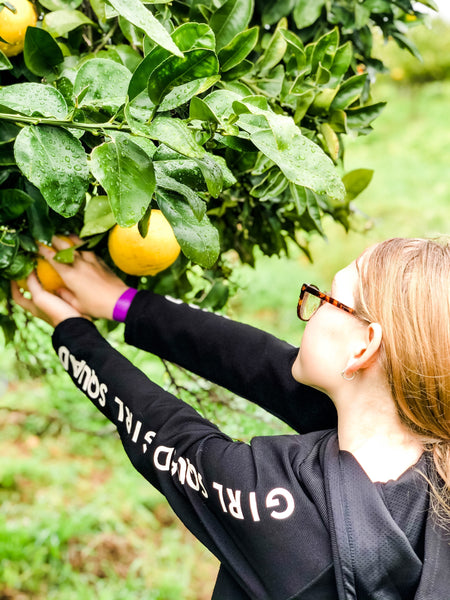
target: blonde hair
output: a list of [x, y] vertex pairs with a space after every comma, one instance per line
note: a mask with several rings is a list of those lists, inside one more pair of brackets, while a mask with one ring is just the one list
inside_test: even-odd
[[383, 338], [380, 356], [400, 418], [411, 430], [422, 438], [425, 448], [432, 452], [435, 468], [432, 484], [433, 505], [447, 524], [450, 520], [450, 238], [438, 240], [393, 238], [368, 249], [358, 261], [359, 289], [355, 290], [357, 314], [368, 321], [381, 323], [383, 330]]

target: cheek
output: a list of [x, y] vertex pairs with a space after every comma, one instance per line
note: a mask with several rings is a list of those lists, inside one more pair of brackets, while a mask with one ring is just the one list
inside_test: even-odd
[[314, 326], [313, 319], [307, 325], [303, 334], [299, 351], [292, 367], [292, 376], [298, 381], [304, 383], [310, 383], [311, 377], [314, 377], [314, 371], [321, 366], [320, 351], [318, 340], [320, 339], [319, 334]]

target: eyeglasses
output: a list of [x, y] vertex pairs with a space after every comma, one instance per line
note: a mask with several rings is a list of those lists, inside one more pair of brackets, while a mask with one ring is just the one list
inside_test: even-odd
[[344, 304], [319, 290], [316, 286], [308, 284], [303, 284], [301, 289], [297, 307], [297, 314], [300, 319], [304, 321], [309, 321], [322, 304], [326, 302], [351, 314], [354, 315], [356, 314], [354, 309]]

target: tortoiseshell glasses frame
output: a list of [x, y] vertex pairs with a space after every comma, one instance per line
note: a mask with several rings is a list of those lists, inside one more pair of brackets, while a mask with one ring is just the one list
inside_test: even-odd
[[[334, 306], [348, 313], [356, 316], [356, 313], [354, 309], [335, 299], [329, 295], [321, 291], [315, 286], [311, 284], [303, 284], [301, 288], [300, 294], [297, 307], [297, 314], [299, 318], [304, 321], [309, 321], [310, 319], [320, 307], [325, 302], [329, 303]], [[312, 309], [309, 313], [305, 310], [307, 303], [308, 295], [312, 296], [318, 299], [320, 301]]]

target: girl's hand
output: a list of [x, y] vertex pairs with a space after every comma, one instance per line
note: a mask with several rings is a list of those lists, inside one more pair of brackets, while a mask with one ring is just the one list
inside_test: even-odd
[[[75, 251], [73, 264], [63, 264], [53, 260], [54, 253], [48, 248], [40, 245], [40, 254], [51, 264], [64, 280], [66, 287], [57, 291], [58, 296], [80, 313], [94, 317], [111, 319], [115, 304], [120, 297], [129, 287], [109, 269], [92, 251]], [[68, 243], [55, 236], [52, 241], [53, 248], [58, 251], [70, 247]], [[83, 242], [75, 236], [71, 236], [75, 244]]]
[[12, 299], [19, 305], [30, 312], [35, 316], [45, 321], [54, 327], [64, 320], [73, 317], [82, 317], [81, 313], [61, 298], [43, 289], [35, 273], [32, 273], [27, 279], [27, 286], [32, 297], [31, 299], [24, 297], [20, 291], [18, 284], [14, 281], [11, 282]]

